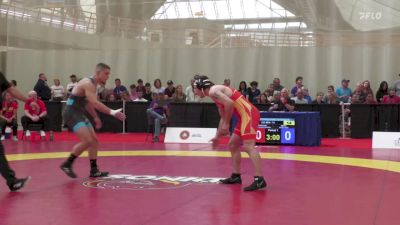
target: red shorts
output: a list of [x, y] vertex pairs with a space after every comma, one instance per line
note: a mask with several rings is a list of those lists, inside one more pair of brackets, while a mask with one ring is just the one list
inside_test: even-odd
[[250, 112], [242, 112], [241, 114], [237, 113], [238, 121], [236, 127], [235, 125], [234, 133], [242, 138], [242, 140], [255, 140], [256, 138], [256, 134], [259, 123], [260, 118], [260, 114], [258, 110], [258, 109], [253, 106]]

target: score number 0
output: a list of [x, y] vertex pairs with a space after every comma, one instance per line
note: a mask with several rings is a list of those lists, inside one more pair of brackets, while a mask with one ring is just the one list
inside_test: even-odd
[[282, 144], [294, 144], [295, 142], [295, 129], [293, 128], [282, 128], [281, 131], [281, 135], [283, 138], [281, 141]]

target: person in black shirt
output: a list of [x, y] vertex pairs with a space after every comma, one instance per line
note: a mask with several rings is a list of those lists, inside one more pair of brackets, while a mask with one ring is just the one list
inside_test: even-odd
[[[22, 188], [30, 178], [30, 177], [19, 179], [16, 177], [15, 172], [11, 169], [5, 156], [4, 149], [4, 147], [0, 140], [0, 172], [1, 174], [5, 179], [10, 190], [12, 191], [16, 191]], [[2, 94], [4, 91], [8, 91], [12, 96], [22, 101], [26, 102], [27, 98], [19, 91], [13, 86], [10, 85], [10, 84], [2, 73], [0, 71], [0, 90]], [[2, 99], [0, 99], [0, 102], [2, 102]]]
[[34, 92], [35, 90], [39, 98], [43, 101], [49, 101], [51, 98], [51, 90], [47, 83], [47, 79], [45, 74], [44, 73], [40, 73], [39, 76], [39, 78], [35, 86], [34, 87]]
[[145, 86], [145, 92], [143, 92], [143, 98], [145, 99], [149, 102], [153, 101], [152, 100], [152, 96], [151, 87], [150, 83], [146, 83]]
[[261, 92], [257, 87], [258, 87], [258, 82], [254, 81], [253, 80], [250, 84], [250, 87], [248, 89], [248, 99], [252, 104], [257, 103], [257, 100], [260, 98]]
[[175, 90], [174, 84], [172, 80], [168, 80], [167, 83], [167, 87], [164, 92], [164, 93], [166, 96], [168, 100], [172, 100], [172, 97], [175, 92], [176, 88]]
[[380, 84], [380, 86], [377, 92], [376, 93], [376, 99], [379, 103], [382, 102], [384, 96], [389, 94], [388, 91], [388, 83], [386, 81], [382, 81]]
[[316, 96], [316, 98], [313, 102], [312, 100], [312, 104], [325, 104], [324, 100], [323, 102], [324, 94], [323, 92], [318, 92]]

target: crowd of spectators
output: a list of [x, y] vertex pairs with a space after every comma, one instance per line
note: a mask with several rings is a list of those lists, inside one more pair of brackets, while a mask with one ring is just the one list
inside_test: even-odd
[[[339, 86], [328, 85], [325, 93], [319, 89], [316, 93], [315, 98], [311, 97], [309, 93], [309, 89], [305, 87], [302, 76], [299, 76], [294, 79], [294, 83], [292, 87], [284, 87], [279, 78], [274, 78], [270, 84], [264, 89], [260, 88], [257, 81], [252, 81], [248, 83], [245, 80], [240, 82], [237, 90], [252, 103], [269, 105], [269, 111], [294, 111], [296, 104], [337, 104], [341, 103], [374, 104], [400, 104], [400, 79], [391, 85], [386, 81], [382, 81], [376, 91], [374, 92], [368, 80], [356, 83], [354, 87], [354, 92], [350, 87], [350, 79], [343, 78]], [[168, 80], [165, 87], [160, 79], [156, 79], [151, 83], [138, 79], [136, 83], [125, 86], [119, 77], [114, 80], [114, 88], [108, 88], [103, 84], [97, 87], [98, 98], [103, 101], [117, 101], [148, 102], [150, 106], [149, 108], [148, 115], [156, 120], [156, 127], [159, 127], [159, 123], [167, 121], [169, 104], [170, 103], [200, 102], [205, 101], [194, 94], [194, 79], [190, 80], [190, 84], [186, 87], [180, 84], [176, 85], [173, 80]], [[29, 137], [29, 132], [28, 127], [30, 123], [39, 123], [43, 124], [41, 135], [47, 130], [47, 120], [46, 109], [43, 101], [62, 101], [66, 100], [79, 80], [76, 74], [70, 75], [70, 82], [64, 87], [61, 83], [59, 77], [53, 78], [53, 83], [50, 87], [45, 73], [40, 73], [37, 81], [33, 89], [29, 94], [31, 100], [24, 105], [25, 113], [21, 121], [24, 130]], [[18, 103], [4, 92], [0, 120], [0, 128], [2, 131], [2, 138], [4, 140], [5, 126], [15, 128], [17, 115]], [[225, 79], [223, 85], [232, 87], [230, 79]], [[17, 81], [12, 80], [11, 85], [17, 86]], [[158, 114], [162, 117], [157, 117], [154, 113]]]

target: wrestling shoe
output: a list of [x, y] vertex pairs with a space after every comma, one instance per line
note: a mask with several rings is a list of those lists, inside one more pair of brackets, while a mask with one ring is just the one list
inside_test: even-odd
[[97, 169], [93, 170], [91, 170], [90, 173], [90, 177], [92, 178], [101, 177], [105, 177], [109, 175], [109, 172], [102, 172]]
[[31, 178], [29, 175], [28, 177], [20, 179], [17, 179], [13, 184], [9, 185], [10, 192], [11, 191], [16, 191], [24, 187], [28, 182]]
[[71, 178], [77, 178], [77, 175], [73, 172], [72, 167], [72, 165], [65, 163], [63, 163], [60, 167], [63, 172], [68, 176]]
[[253, 191], [265, 188], [267, 186], [266, 182], [263, 177], [256, 177], [258, 176], [254, 177], [254, 179], [253, 183], [249, 186], [244, 188], [244, 191]]
[[223, 179], [222, 178], [219, 182], [223, 184], [241, 184], [242, 182], [240, 174], [237, 174], [233, 173], [230, 177]]

